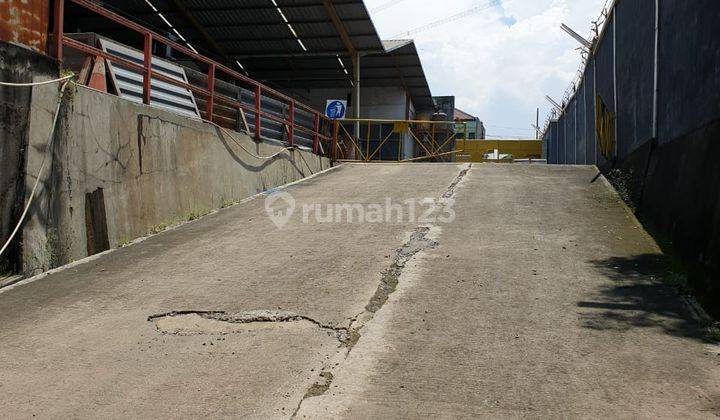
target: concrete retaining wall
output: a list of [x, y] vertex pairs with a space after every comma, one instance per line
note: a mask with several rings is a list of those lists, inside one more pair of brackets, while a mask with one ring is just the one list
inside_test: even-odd
[[[331, 162], [306, 151], [288, 151], [271, 161], [262, 161], [250, 156], [240, 146], [260, 155], [270, 155], [282, 149], [282, 144], [256, 143], [247, 135], [235, 133], [234, 139], [208, 124], [161, 110], [137, 104], [83, 87], [73, 89], [63, 109], [52, 153], [52, 164], [44, 179], [46, 187], [41, 193], [23, 232], [24, 259], [23, 266], [26, 274], [34, 274], [105, 249], [115, 247], [155, 230], [199, 215], [274, 187], [298, 180], [329, 167]], [[33, 96], [55, 100], [58, 87], [41, 87]], [[42, 155], [29, 156], [27, 167], [28, 174], [36, 174]], [[31, 138], [31, 146], [39, 148], [48, 138]], [[48, 130], [49, 122], [45, 118], [32, 124]]]
[[[36, 137], [43, 137], [47, 140], [47, 128], [37, 124], [31, 124], [32, 120], [42, 123], [48, 116], [48, 110], [53, 107], [53, 95], [45, 97], [37, 96], [30, 87], [0, 87], [0, 246], [5, 243], [21, 214], [25, 192], [25, 164], [28, 154], [34, 154], [38, 150], [28, 148], [29, 139]], [[23, 47], [0, 41], [0, 80], [13, 83], [36, 82], [57, 78], [58, 69], [54, 60]], [[22, 248], [19, 241], [15, 241], [0, 259], [0, 276], [6, 272], [19, 271], [22, 266]], [[57, 86], [45, 88], [45, 92], [57, 92]]]

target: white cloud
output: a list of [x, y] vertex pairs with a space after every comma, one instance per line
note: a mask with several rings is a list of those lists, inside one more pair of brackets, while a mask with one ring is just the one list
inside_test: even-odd
[[[599, 15], [605, 0], [503, 0], [501, 5], [487, 8], [472, 16], [414, 35], [433, 95], [455, 95], [458, 107], [481, 118], [487, 124], [489, 133], [501, 136], [521, 135], [525, 137], [535, 136], [529, 124], [534, 121], [535, 107], [541, 107], [541, 120], [551, 109], [543, 97], [547, 94], [558, 99], [575, 75], [581, 60], [577, 42], [560, 30], [559, 25], [564, 22], [586, 37], [590, 34], [590, 25]], [[387, 38], [476, 6], [488, 4], [489, 0], [405, 0], [372, 16], [381, 37]], [[366, 5], [370, 10], [390, 0], [366, 0]]]

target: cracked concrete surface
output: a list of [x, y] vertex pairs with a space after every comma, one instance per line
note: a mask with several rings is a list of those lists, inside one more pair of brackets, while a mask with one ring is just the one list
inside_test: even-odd
[[278, 231], [266, 216], [262, 199], [245, 203], [0, 294], [0, 400], [5, 418], [120, 417], [378, 418], [455, 417], [712, 417], [719, 408], [718, 349], [704, 340], [701, 329], [672, 289], [658, 282], [664, 271], [654, 264], [661, 256], [654, 244], [603, 182], [591, 182], [596, 173], [590, 168], [533, 166], [428, 164], [408, 165], [349, 165], [289, 188], [299, 207], [308, 203], [377, 203], [434, 197], [453, 204], [458, 216], [453, 224], [326, 224], [294, 220]]
[[[349, 347], [312, 322], [252, 323], [230, 334], [162, 335], [148, 316], [189, 309], [234, 314], [260, 309], [298, 314], [331, 329], [351, 329], [377, 289], [381, 273], [392, 264], [392, 255], [416, 226], [409, 223], [375, 224], [323, 224], [293, 219], [281, 232], [267, 217], [261, 198], [227, 209], [138, 243], [0, 294], [0, 404], [8, 417], [162, 417], [236, 416], [240, 414], [256, 418], [289, 417], [323, 370], [343, 359]], [[288, 188], [298, 203], [384, 203], [387, 196], [396, 201], [440, 196], [459, 172], [458, 165], [411, 165], [349, 165]], [[350, 332], [348, 346], [357, 341], [358, 335]]]
[[674, 290], [659, 281], [665, 270], [647, 263], [661, 257], [656, 246], [604, 182], [590, 183], [595, 175], [594, 168], [496, 165], [476, 165], [455, 191], [457, 221], [442, 227], [438, 247], [421, 254], [402, 272], [396, 292], [365, 326], [363, 336], [343, 364], [334, 370], [332, 387], [323, 395], [305, 400], [296, 418], [502, 418], [509, 417], [572, 418], [716, 418], [720, 404], [720, 350], [706, 340], [700, 327]]
[[414, 229], [410, 236], [409, 240], [395, 252], [395, 256], [390, 267], [383, 271], [380, 282], [376, 291], [365, 308], [367, 313], [375, 313], [384, 305], [391, 293], [396, 289], [399, 278], [407, 262], [415, 256], [418, 252], [436, 247], [438, 242], [427, 237], [430, 228], [422, 226]]
[[[349, 350], [343, 355], [346, 359], [361, 337], [361, 332], [365, 325], [373, 319], [375, 313], [380, 310], [397, 287], [407, 263], [423, 251], [435, 248], [439, 245], [438, 241], [430, 237], [431, 230], [440, 230], [432, 224], [415, 227], [410, 234], [408, 239], [401, 247], [396, 250], [391, 265], [381, 273], [381, 278], [376, 291], [362, 313], [355, 317], [348, 331], [348, 337], [344, 342]], [[322, 396], [328, 391], [334, 378], [333, 370], [341, 368], [340, 362], [323, 370], [318, 381], [308, 390], [291, 417], [296, 418], [301, 409], [303, 402], [308, 398]], [[457, 187], [473, 166], [469, 164], [462, 166], [460, 172], [440, 197], [440, 202], [447, 204], [453, 197]], [[437, 203], [433, 206], [438, 207]]]
[[325, 325], [311, 318], [285, 311], [260, 310], [229, 314], [224, 312], [202, 311], [175, 311], [148, 317], [148, 321], [153, 322], [158, 332], [173, 335], [220, 335], [240, 333], [250, 331], [278, 328], [278, 324], [301, 323], [307, 323], [325, 331], [330, 335], [335, 336], [342, 344], [349, 346], [352, 340], [352, 336], [346, 328], [335, 328]]

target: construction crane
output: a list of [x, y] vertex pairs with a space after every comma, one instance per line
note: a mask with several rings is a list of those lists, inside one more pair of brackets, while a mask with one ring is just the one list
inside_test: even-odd
[[371, 13], [378, 13], [391, 7], [396, 5], [405, 0], [390, 0], [370, 10]]
[[419, 33], [456, 21], [475, 14], [481, 11], [502, 5], [501, 0], [493, 0], [485, 4], [478, 5], [454, 15], [443, 18], [438, 20], [396, 35], [391, 39], [399, 39], [408, 37], [413, 35]]

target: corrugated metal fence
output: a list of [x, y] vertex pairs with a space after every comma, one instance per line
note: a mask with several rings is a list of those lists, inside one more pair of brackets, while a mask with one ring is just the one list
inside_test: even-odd
[[[617, 162], [623, 160], [644, 144], [655, 138], [662, 144], [709, 123], [719, 116], [720, 106], [717, 100], [720, 87], [720, 38], [717, 31], [717, 23], [720, 19], [720, 2], [716, 0], [677, 1], [673, 0], [618, 0], [609, 11], [607, 19], [587, 60], [582, 77], [557, 120], [550, 122], [544, 134], [548, 163], [555, 164], [605, 165], [608, 161]], [[604, 156], [598, 144], [602, 142], [597, 133], [596, 126], [598, 98], [607, 109], [614, 123], [608, 139], [612, 141], [608, 155]]]
[[720, 317], [720, 176], [720, 49], [720, 0], [617, 0], [591, 53], [576, 89], [563, 105], [563, 111], [557, 121], [551, 122], [543, 135], [549, 164], [596, 164], [664, 246], [686, 265], [687, 286], [714, 316]]

